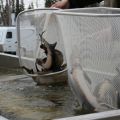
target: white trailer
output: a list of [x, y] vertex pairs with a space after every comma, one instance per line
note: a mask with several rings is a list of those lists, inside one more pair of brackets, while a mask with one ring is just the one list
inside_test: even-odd
[[[0, 52], [8, 53], [12, 54], [16, 54], [17, 49], [18, 47], [17, 48], [18, 44], [17, 39], [17, 34], [16, 27], [0, 27]], [[31, 39], [35, 39], [36, 33], [34, 28], [32, 27], [30, 28], [23, 28], [22, 30], [22, 34], [24, 35], [22, 39]], [[25, 43], [23, 44], [27, 44], [29, 43]], [[33, 43], [30, 44], [33, 45]], [[23, 40], [25, 41], [27, 40]]]

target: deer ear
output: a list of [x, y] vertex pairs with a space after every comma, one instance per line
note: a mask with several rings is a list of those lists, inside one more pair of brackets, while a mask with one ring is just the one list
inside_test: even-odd
[[57, 42], [56, 42], [52, 44], [49, 44], [52, 49], [56, 49], [55, 48], [57, 44]]
[[53, 45], [52, 43], [53, 48], [55, 48], [57, 44], [57, 43], [56, 41]]

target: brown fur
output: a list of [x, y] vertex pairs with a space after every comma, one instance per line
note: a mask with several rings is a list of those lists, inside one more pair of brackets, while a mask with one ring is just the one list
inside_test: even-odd
[[[53, 43], [55, 44], [49, 44], [43, 37], [42, 38], [43, 32], [41, 36], [40, 34], [41, 39], [41, 43], [40, 48], [44, 50], [47, 57], [45, 59], [41, 59], [37, 58], [36, 61], [36, 68], [38, 71], [37, 64], [43, 67], [43, 71], [57, 71], [61, 70], [61, 67], [63, 63], [63, 55], [59, 50], [55, 49], [57, 42]], [[46, 62], [47, 64], [45, 68], [45, 66]]]

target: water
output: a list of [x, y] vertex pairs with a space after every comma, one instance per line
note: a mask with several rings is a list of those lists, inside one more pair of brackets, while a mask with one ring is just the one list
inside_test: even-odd
[[54, 86], [36, 86], [36, 83], [30, 78], [16, 79], [12, 79], [8, 76], [19, 74], [21, 72], [17, 71], [5, 70], [1, 69], [0, 72], [0, 114], [4, 116], [11, 120], [51, 120], [51, 119], [67, 117], [71, 116], [78, 115], [75, 108], [75, 100], [73, 95], [68, 85]]

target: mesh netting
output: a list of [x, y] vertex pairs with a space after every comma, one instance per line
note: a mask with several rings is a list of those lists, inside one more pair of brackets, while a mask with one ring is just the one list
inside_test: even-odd
[[[25, 66], [25, 67], [30, 69], [34, 71], [35, 74], [37, 72], [35, 64], [37, 58], [38, 60], [39, 58], [45, 60], [43, 59], [47, 56], [46, 55], [43, 49], [40, 48], [40, 46], [42, 43], [40, 35], [42, 34], [42, 38], [45, 39], [48, 44], [55, 44], [53, 43], [57, 42], [55, 49], [59, 50], [63, 55], [64, 59], [63, 63], [65, 63], [65, 58], [63, 46], [63, 42], [61, 42], [61, 35], [60, 35], [56, 20], [56, 18], [53, 14], [52, 16], [53, 11], [58, 10], [56, 9], [38, 9], [34, 10], [31, 10], [25, 11], [20, 14], [19, 15], [17, 20], [17, 24], [18, 42], [19, 42], [18, 46], [19, 52], [18, 52], [20, 60], [20, 62], [21, 66]], [[38, 65], [40, 71], [42, 69], [40, 65]]]
[[118, 94], [120, 91], [119, 86], [120, 88], [120, 71], [119, 73], [120, 67], [120, 14], [119, 16], [120, 11], [119, 9], [103, 8], [82, 8], [84, 9], [66, 10], [61, 12], [57, 12], [55, 13], [57, 16], [61, 30], [65, 47], [67, 62], [69, 73], [70, 78], [69, 81], [75, 93], [78, 97], [83, 103], [88, 102], [90, 105], [98, 110], [117, 109], [119, 105], [118, 104], [119, 95]]

